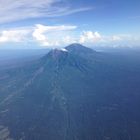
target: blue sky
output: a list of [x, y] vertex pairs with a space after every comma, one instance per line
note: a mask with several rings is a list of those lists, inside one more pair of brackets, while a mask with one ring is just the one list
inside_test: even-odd
[[74, 0], [24, 0], [20, 0], [16, 1], [12, 0], [1, 0], [0, 9], [0, 49], [11, 48], [39, 48], [52, 47], [50, 48], [58, 47], [62, 47], [69, 44], [74, 42], [83, 44], [91, 47], [96, 46], [103, 47], [101, 46], [115, 47], [119, 46], [123, 47], [130, 46], [128, 47], [136, 46], [140, 46], [140, 0]]

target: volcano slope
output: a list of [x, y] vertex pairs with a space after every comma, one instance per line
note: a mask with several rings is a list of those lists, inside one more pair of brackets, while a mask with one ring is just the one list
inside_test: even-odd
[[106, 54], [97, 52], [91, 49], [85, 47], [79, 44], [73, 44], [63, 49], [56, 49], [52, 50], [47, 54], [36, 62], [17, 68], [10, 69], [0, 73], [0, 140], [140, 140], [140, 113], [139, 109], [140, 103], [140, 89], [139, 85], [140, 81], [140, 68], [132, 66], [119, 60], [116, 61], [113, 57]]

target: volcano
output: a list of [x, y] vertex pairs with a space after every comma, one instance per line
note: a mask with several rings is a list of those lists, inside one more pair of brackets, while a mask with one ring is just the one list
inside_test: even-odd
[[140, 87], [139, 89], [140, 76], [138, 76], [138, 72], [133, 72], [124, 67], [119, 64], [114, 64], [114, 60], [102, 53], [97, 52], [80, 44], [72, 44], [62, 49], [54, 49], [35, 62], [19, 68], [11, 69], [1, 73], [2, 80], [0, 82], [0, 140], [123, 140], [129, 140], [127, 139], [139, 140], [140, 136], [139, 132], [140, 128], [140, 115], [138, 107], [140, 104], [137, 100], [140, 95]]

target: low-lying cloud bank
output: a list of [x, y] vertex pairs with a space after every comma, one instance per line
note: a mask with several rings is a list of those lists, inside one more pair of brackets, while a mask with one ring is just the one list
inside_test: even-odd
[[39, 45], [37, 46], [52, 47], [56, 47], [63, 46], [67, 45], [71, 43], [78, 43], [85, 44], [89, 46], [113, 46], [122, 46], [139, 45], [140, 43], [140, 38], [137, 38], [131, 35], [127, 34], [112, 35], [108, 36], [100, 34], [98, 31], [86, 31], [78, 32], [77, 34], [77, 26], [69, 25], [64, 25], [50, 26], [39, 24], [37, 24], [31, 27], [25, 27], [13, 29], [9, 29], [0, 31], [0, 42], [1, 44], [11, 43], [20, 43], [22, 47], [22, 43], [34, 43]]

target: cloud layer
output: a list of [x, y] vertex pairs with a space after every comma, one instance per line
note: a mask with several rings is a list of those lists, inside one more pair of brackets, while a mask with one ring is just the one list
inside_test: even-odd
[[128, 34], [127, 34], [109, 35], [111, 36], [104, 35], [96, 31], [86, 31], [80, 32], [82, 31], [77, 32], [77, 26], [69, 25], [64, 25], [50, 26], [39, 24], [37, 24], [31, 27], [25, 27], [14, 29], [4, 30], [0, 31], [0, 43], [6, 44], [7, 43], [20, 43], [22, 47], [22, 43], [25, 44], [37, 44], [37, 46], [51, 47], [52, 48], [57, 47], [61, 47], [67, 45], [71, 43], [79, 43], [84, 44], [90, 46], [113, 46], [111, 47], [118, 46], [138, 45], [140, 44], [139, 39], [140, 41], [140, 39], [135, 37]]
[[30, 30], [22, 29], [17, 29], [13, 30], [5, 30], [1, 32], [0, 39], [0, 43], [13, 42], [22, 42], [27, 40], [27, 36], [30, 32]]

